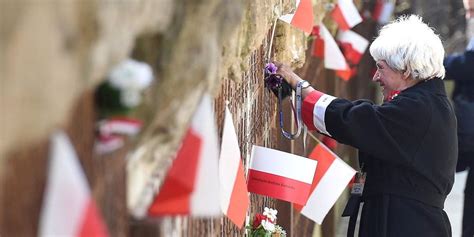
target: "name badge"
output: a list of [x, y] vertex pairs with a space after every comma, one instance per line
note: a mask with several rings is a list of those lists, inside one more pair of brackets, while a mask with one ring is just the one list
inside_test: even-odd
[[364, 172], [357, 172], [355, 176], [355, 180], [352, 187], [351, 191], [351, 195], [363, 196], [362, 195], [363, 193], [366, 176], [366, 173]]

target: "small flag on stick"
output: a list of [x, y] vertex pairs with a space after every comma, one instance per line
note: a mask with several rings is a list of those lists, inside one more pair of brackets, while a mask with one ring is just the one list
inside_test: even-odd
[[162, 186], [148, 210], [148, 216], [181, 215], [189, 215], [203, 217], [215, 217], [221, 214], [219, 203], [218, 160], [217, 134], [214, 122], [214, 115], [210, 97], [206, 94], [202, 99], [193, 118], [191, 125], [186, 134], [182, 144]]
[[287, 14], [280, 17], [281, 20], [290, 24], [299, 29], [300, 29], [309, 34], [311, 33], [313, 25], [313, 10], [311, 0], [297, 0], [296, 3], [297, 8], [295, 12], [291, 14]]
[[299, 210], [303, 215], [319, 224], [321, 224], [330, 209], [335, 203], [346, 187], [356, 172], [353, 168], [348, 165], [328, 148], [323, 143], [318, 143], [311, 153], [309, 158], [319, 162], [313, 179], [309, 198], [305, 205], [295, 205], [295, 208]]
[[231, 114], [227, 106], [226, 105], [225, 116], [219, 164], [220, 192], [220, 202], [222, 210], [227, 217], [238, 227], [242, 228], [245, 220], [247, 211], [250, 203], [243, 166], [241, 159], [241, 155], [237, 137]]
[[317, 162], [314, 160], [288, 153], [272, 149], [253, 145], [251, 163], [248, 178], [248, 191], [267, 196], [302, 205], [306, 203], [315, 171]]

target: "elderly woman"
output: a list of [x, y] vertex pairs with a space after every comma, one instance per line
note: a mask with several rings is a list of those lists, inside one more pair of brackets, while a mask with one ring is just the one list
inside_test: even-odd
[[378, 68], [372, 80], [379, 84], [385, 94], [394, 91], [399, 91], [398, 95], [380, 106], [366, 100], [351, 101], [326, 94], [310, 87], [287, 66], [277, 62], [278, 71], [292, 87], [301, 86], [304, 100], [302, 115], [306, 125], [343, 143], [359, 149], [359, 165], [367, 175], [362, 197], [364, 203], [360, 223], [359, 236], [383, 237], [388, 236], [398, 237], [423, 236], [451, 236], [451, 229], [449, 219], [443, 210], [445, 199], [453, 186], [457, 155], [456, 120], [453, 109], [447, 97], [442, 79], [446, 73], [443, 65], [444, 49], [439, 37], [417, 15], [400, 18], [382, 28], [379, 34], [370, 47], [370, 52]]

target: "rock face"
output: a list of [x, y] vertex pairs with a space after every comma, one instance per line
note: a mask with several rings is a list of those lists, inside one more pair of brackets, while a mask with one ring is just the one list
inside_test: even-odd
[[111, 1], [105, 0], [65, 1], [56, 0], [44, 1], [5, 0], [1, 2], [0, 26], [1, 30], [0, 39], [1, 65], [0, 72], [2, 113], [1, 120], [0, 158], [9, 150], [17, 146], [43, 138], [55, 127], [61, 126], [70, 110], [74, 99], [82, 92], [94, 86], [100, 81], [111, 66], [129, 55], [134, 46], [136, 38], [142, 34], [163, 32], [168, 29], [172, 18], [175, 1], [169, 0], [145, 0]]
[[[268, 52], [276, 59], [301, 66], [304, 61], [307, 40], [303, 33], [284, 23], [278, 22], [272, 48], [268, 48], [272, 26], [279, 13], [287, 13], [294, 9], [294, 1], [286, 0], [253, 1], [213, 0], [92, 0], [70, 1], [53, 0], [43, 1], [15, 0], [1, 0], [0, 7], [0, 100], [1, 105], [0, 128], [0, 182], [4, 175], [8, 180], [23, 179], [21, 190], [34, 190], [34, 203], [23, 198], [15, 217], [8, 223], [7, 212], [0, 211], [0, 224], [15, 223], [9, 230], [24, 228], [25, 235], [34, 235], [35, 224], [25, 226], [18, 222], [30, 207], [36, 213], [27, 220], [35, 222], [39, 210], [47, 160], [47, 137], [54, 129], [75, 126], [71, 131], [78, 140], [87, 140], [85, 146], [75, 145], [96, 197], [103, 205], [108, 199], [108, 184], [120, 185], [120, 180], [110, 180], [111, 175], [105, 167], [112, 165], [122, 169], [120, 176], [129, 187], [127, 191], [131, 201], [142, 202], [149, 181], [159, 186], [160, 180], [151, 178], [155, 173], [162, 174], [169, 165], [201, 96], [205, 93], [210, 93], [215, 97], [228, 99], [231, 95], [241, 95], [234, 110], [238, 123], [248, 130], [245, 137], [268, 144], [276, 144], [277, 140], [269, 135], [273, 120], [258, 120], [267, 131], [255, 135], [255, 125], [252, 113], [263, 110], [271, 118], [275, 104], [265, 102], [260, 80], [262, 76], [260, 68], [269, 57]], [[96, 162], [90, 150], [94, 138], [91, 132], [94, 118], [91, 92], [103, 80], [112, 66], [129, 56], [149, 63], [153, 67], [157, 81], [147, 93], [147, 101], [139, 113], [146, 120], [146, 127], [135, 143], [128, 147], [131, 155], [127, 165], [112, 161], [98, 161], [106, 165], [95, 169]], [[27, 177], [1, 170], [18, 167], [26, 172], [37, 165], [38, 170]], [[0, 203], [2, 208], [8, 206], [15, 195], [2, 196], [0, 191]], [[78, 103], [91, 114], [79, 116], [74, 112]], [[110, 227], [114, 212], [104, 214]], [[125, 202], [125, 192], [115, 199]], [[113, 233], [119, 235], [126, 234], [124, 228]], [[250, 141], [241, 140], [248, 143], [245, 147], [249, 153]], [[41, 156], [32, 163], [28, 162], [35, 156]], [[316, 13], [318, 17], [324, 16], [323, 12]], [[11, 154], [22, 154], [20, 159]], [[126, 214], [116, 219], [127, 219]], [[121, 150], [122, 158], [128, 152]], [[41, 181], [31, 181], [39, 176]], [[38, 144], [40, 152], [36, 152]]]
[[[146, 207], [151, 201], [154, 192], [150, 190], [159, 187], [160, 180], [152, 177], [163, 177], [163, 173], [170, 164], [174, 153], [178, 147], [187, 125], [202, 94], [208, 92], [215, 95], [223, 78], [229, 76], [231, 80], [241, 81], [242, 72], [249, 71], [250, 54], [264, 44], [264, 39], [268, 39], [269, 30], [277, 17], [272, 9], [276, 6], [270, 2], [262, 3], [250, 1], [241, 4], [237, 4], [230, 1], [223, 1], [213, 4], [196, 3], [195, 7], [189, 8], [188, 3], [173, 19], [179, 19], [170, 26], [172, 30], [164, 34], [163, 47], [157, 50], [167, 49], [160, 57], [159, 84], [156, 88], [153, 107], [155, 112], [149, 126], [144, 133], [131, 157], [127, 170], [129, 191], [128, 198], [129, 206], [136, 215], [143, 215]], [[301, 65], [304, 61], [304, 54], [306, 47], [306, 39], [303, 33], [291, 28], [287, 25], [279, 23], [279, 36], [275, 41], [275, 52], [282, 52], [274, 57]], [[280, 50], [286, 46], [290, 46], [292, 50]], [[249, 88], [249, 92], [255, 93], [255, 88]], [[205, 30], [196, 26], [205, 26]]]

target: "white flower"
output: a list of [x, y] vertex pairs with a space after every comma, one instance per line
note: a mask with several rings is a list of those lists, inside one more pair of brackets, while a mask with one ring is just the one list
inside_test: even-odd
[[122, 90], [121, 93], [120, 100], [121, 104], [129, 108], [132, 108], [139, 105], [141, 101], [141, 95], [139, 91], [135, 90]]
[[111, 70], [108, 76], [108, 79], [111, 85], [116, 88], [122, 90], [134, 90], [138, 91], [144, 89], [150, 85], [153, 79], [153, 75], [151, 67], [147, 64], [130, 59], [128, 59], [119, 64]]
[[266, 230], [272, 233], [275, 231], [275, 225], [271, 222], [267, 220], [262, 220], [261, 223], [262, 227]]
[[278, 233], [282, 234], [282, 235], [286, 236], [286, 231], [284, 230], [283, 229], [280, 225], [275, 225], [275, 232]]
[[275, 222], [276, 218], [276, 216], [278, 212], [277, 210], [271, 208], [265, 207], [264, 210], [263, 215], [270, 219], [273, 222]]

